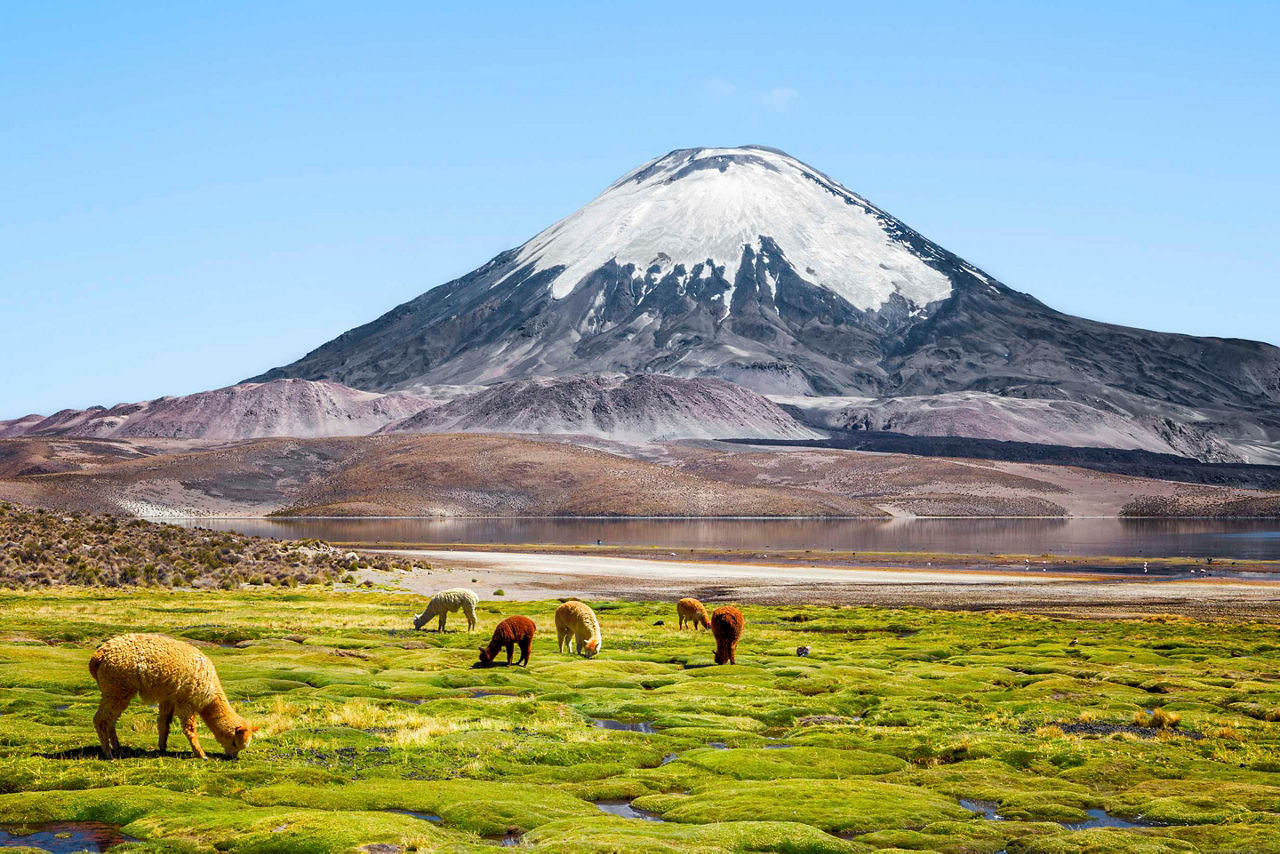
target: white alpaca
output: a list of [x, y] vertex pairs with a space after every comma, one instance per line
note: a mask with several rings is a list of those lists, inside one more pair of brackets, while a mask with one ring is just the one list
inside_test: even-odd
[[475, 609], [479, 598], [470, 589], [456, 588], [439, 592], [433, 596], [425, 610], [414, 619], [415, 630], [420, 629], [433, 618], [439, 617], [438, 632], [444, 632], [448, 613], [461, 609], [466, 616], [469, 632], [475, 631], [477, 624]]

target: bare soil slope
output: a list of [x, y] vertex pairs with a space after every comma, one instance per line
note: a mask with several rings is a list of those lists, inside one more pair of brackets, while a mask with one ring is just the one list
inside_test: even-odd
[[[35, 505], [158, 516], [253, 515], [281, 512], [309, 515], [670, 515], [682, 516], [883, 515], [880, 511], [856, 499], [781, 486], [759, 486], [734, 483], [572, 444], [495, 435], [448, 434], [301, 440], [280, 439], [260, 440], [199, 451], [159, 455], [88, 470], [0, 479], [0, 497]], [[0, 446], [34, 440], [0, 441]]]
[[709, 441], [628, 445], [597, 440], [566, 441], [492, 434], [429, 434], [311, 439], [265, 439], [234, 443], [21, 439], [0, 440], [0, 498], [45, 507], [154, 516], [252, 516], [269, 514], [355, 516], [479, 515], [756, 516], [869, 516], [888, 515], [1008, 516], [1208, 515], [1252, 511], [1262, 516], [1280, 509], [1276, 494], [1113, 475], [1073, 467], [869, 453], [831, 449], [755, 447]]

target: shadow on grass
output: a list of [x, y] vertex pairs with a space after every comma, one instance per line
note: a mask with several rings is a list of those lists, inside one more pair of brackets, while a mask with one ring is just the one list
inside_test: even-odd
[[[122, 746], [114, 751], [116, 760], [125, 759], [160, 758], [197, 759], [193, 752], [181, 750], [170, 750], [163, 753], [156, 749], [150, 749]], [[60, 760], [102, 759], [101, 749], [97, 744], [35, 755], [45, 759]], [[210, 752], [206, 754], [210, 760], [233, 761], [237, 760], [220, 752]]]

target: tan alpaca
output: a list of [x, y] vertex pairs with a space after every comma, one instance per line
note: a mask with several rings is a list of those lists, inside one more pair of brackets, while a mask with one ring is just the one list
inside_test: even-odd
[[678, 600], [677, 611], [679, 619], [679, 628], [683, 629], [687, 621], [696, 630], [700, 628], [710, 628], [711, 624], [705, 607], [699, 600], [689, 597]]
[[115, 725], [135, 695], [146, 703], [159, 703], [159, 751], [166, 752], [170, 724], [175, 713], [195, 755], [207, 759], [199, 743], [196, 728], [197, 716], [201, 718], [228, 755], [233, 758], [249, 744], [253, 730], [246, 721], [231, 709], [212, 663], [204, 654], [188, 643], [158, 634], [126, 634], [108, 640], [99, 647], [89, 662], [89, 672], [99, 686], [102, 696], [94, 721], [105, 759], [113, 759], [113, 751], [121, 748]]
[[570, 601], [559, 606], [555, 613], [555, 619], [559, 651], [563, 651], [567, 643], [570, 653], [575, 652], [575, 644], [577, 654], [590, 658], [598, 654], [602, 646], [602, 637], [597, 617], [590, 607], [579, 601]]

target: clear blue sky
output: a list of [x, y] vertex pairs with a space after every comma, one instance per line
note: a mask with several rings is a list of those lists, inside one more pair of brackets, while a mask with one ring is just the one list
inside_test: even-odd
[[276, 366], [531, 237], [636, 164], [676, 147], [757, 143], [779, 147], [825, 171], [960, 255], [1059, 309], [1107, 321], [1186, 333], [1280, 340], [1280, 3], [738, 3], [551, 4], [305, 3], [233, 4], [8, 2], [0, 23], [0, 418], [215, 388]]

